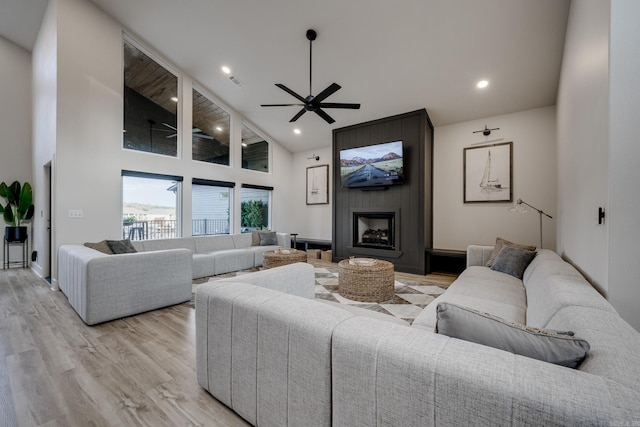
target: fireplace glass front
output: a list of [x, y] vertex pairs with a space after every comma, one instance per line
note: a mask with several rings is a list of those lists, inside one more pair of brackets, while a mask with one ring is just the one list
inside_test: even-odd
[[373, 213], [359, 212], [353, 214], [353, 228], [354, 232], [353, 239], [353, 246], [392, 250], [395, 249], [395, 235], [394, 231], [395, 223], [395, 213], [391, 212], [379, 212]]

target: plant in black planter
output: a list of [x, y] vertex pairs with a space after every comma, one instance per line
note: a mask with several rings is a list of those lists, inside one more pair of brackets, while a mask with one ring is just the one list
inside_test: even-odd
[[3, 216], [6, 223], [10, 224], [5, 230], [5, 239], [12, 242], [15, 241], [24, 242], [27, 237], [27, 227], [22, 226], [22, 222], [30, 220], [33, 216], [34, 210], [32, 191], [31, 185], [26, 181], [22, 186], [17, 180], [8, 186], [4, 182], [0, 183], [0, 197], [4, 197], [7, 201], [6, 207], [0, 204], [0, 212]]

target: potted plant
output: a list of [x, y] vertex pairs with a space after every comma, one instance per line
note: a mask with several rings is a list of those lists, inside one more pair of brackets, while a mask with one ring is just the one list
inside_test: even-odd
[[34, 210], [32, 191], [31, 185], [26, 181], [22, 186], [18, 181], [14, 181], [11, 185], [7, 186], [4, 182], [0, 183], [0, 197], [4, 197], [7, 201], [6, 207], [0, 204], [0, 212], [3, 216], [6, 223], [11, 225], [5, 228], [5, 240], [12, 242], [24, 242], [27, 238], [27, 227], [22, 226], [22, 222], [30, 220], [33, 216]]

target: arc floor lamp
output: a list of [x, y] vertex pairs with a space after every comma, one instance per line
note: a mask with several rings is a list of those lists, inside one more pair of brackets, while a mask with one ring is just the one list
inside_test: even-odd
[[551, 219], [553, 218], [552, 216], [526, 202], [521, 199], [517, 199], [515, 206], [508, 210], [517, 212], [524, 213], [530, 212], [528, 208], [521, 206], [524, 205], [538, 212], [539, 216], [539, 221], [540, 243], [540, 248], [544, 247], [543, 246], [542, 220], [543, 215]]

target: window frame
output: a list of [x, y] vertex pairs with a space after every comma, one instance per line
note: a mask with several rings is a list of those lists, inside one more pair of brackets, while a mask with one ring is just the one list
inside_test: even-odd
[[191, 85], [191, 91], [192, 95], [191, 100], [191, 107], [192, 115], [191, 124], [192, 128], [195, 127], [193, 120], [193, 91], [197, 91], [204, 97], [227, 113], [229, 117], [229, 163], [225, 165], [220, 163], [208, 162], [203, 160], [193, 159], [193, 141], [191, 137], [191, 161], [201, 163], [208, 165], [212, 165], [229, 168], [233, 167], [234, 157], [234, 152], [233, 148], [234, 142], [234, 129], [233, 125], [234, 117], [233, 109], [229, 108], [224, 102], [222, 102], [214, 95], [197, 82], [193, 81]]
[[[259, 173], [264, 174], [272, 174], [272, 151], [273, 147], [272, 142], [267, 138], [264, 135], [261, 131], [257, 130], [258, 128], [243, 118], [240, 118], [240, 128], [241, 132], [240, 139], [240, 160], [239, 165], [241, 170], [246, 171], [250, 171]], [[244, 158], [244, 149], [242, 137], [242, 131], [245, 126], [256, 135], [266, 142], [268, 147], [267, 150], [267, 170], [265, 171], [260, 170], [256, 169], [245, 168], [243, 164]]]
[[[192, 178], [191, 212], [192, 230], [192, 236], [199, 236], [222, 235], [227, 234], [229, 235], [233, 234], [234, 226], [234, 211], [233, 206], [235, 194], [235, 182], [212, 180], [197, 178]], [[193, 186], [204, 186], [229, 188], [229, 199], [228, 203], [229, 215], [228, 233], [212, 234], [194, 234], [193, 229], [193, 222], [195, 221], [193, 217], [194, 208], [193, 197]]]
[[[175, 238], [182, 237], [182, 220], [183, 216], [182, 201], [182, 195], [184, 178], [181, 176], [165, 174], [127, 170], [123, 169], [121, 172], [121, 195], [120, 200], [121, 210], [120, 217], [124, 220], [124, 179], [125, 177], [149, 179], [169, 181], [168, 182], [174, 181], [178, 184], [175, 195], [176, 199], [176, 203], [175, 234]], [[131, 232], [129, 235], [125, 235], [124, 223], [122, 227], [123, 234], [123, 238], [127, 238], [131, 237]], [[146, 240], [159, 240], [157, 239], [143, 239]]]
[[125, 42], [130, 44], [170, 73], [176, 77], [176, 95], [178, 99], [176, 106], [176, 156], [151, 151], [139, 150], [132, 148], [128, 148], [124, 146], [124, 135], [120, 145], [121, 150], [128, 152], [143, 153], [147, 155], [153, 155], [173, 159], [182, 159], [183, 145], [183, 139], [182, 122], [184, 105], [183, 80], [184, 80], [183, 73], [169, 62], [158, 54], [151, 48], [131, 36], [123, 30], [121, 47], [122, 51], [121, 81], [122, 93], [122, 107], [123, 105], [122, 123], [123, 135], [126, 130], [124, 120], [125, 79], [124, 60], [124, 46]]

